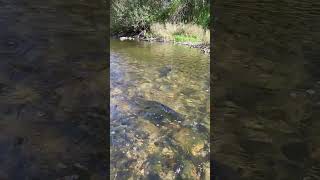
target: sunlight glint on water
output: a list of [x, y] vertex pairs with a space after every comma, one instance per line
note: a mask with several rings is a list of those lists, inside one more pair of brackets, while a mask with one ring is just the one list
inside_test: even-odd
[[209, 57], [198, 50], [182, 46], [168, 44], [127, 41], [122, 42], [114, 40], [111, 44], [110, 72], [111, 76], [111, 163], [111, 179], [143, 178], [156, 179], [173, 179], [177, 178], [192, 179], [209, 178], [210, 169], [209, 154], [209, 121], [210, 106], [209, 99]]

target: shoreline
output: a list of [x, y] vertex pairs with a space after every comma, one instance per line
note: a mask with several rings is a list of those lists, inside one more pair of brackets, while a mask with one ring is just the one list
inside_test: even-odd
[[177, 45], [181, 45], [186, 46], [192, 48], [198, 49], [203, 53], [207, 55], [210, 55], [210, 45], [204, 44], [206, 43], [196, 42], [198, 43], [190, 42], [178, 42], [167, 40], [165, 40], [161, 38], [157, 38], [151, 37], [152, 38], [142, 37], [137, 37], [137, 35], [133, 36], [112, 36], [112, 37], [121, 41], [132, 40], [146, 41], [150, 42], [154, 42], [171, 43]]

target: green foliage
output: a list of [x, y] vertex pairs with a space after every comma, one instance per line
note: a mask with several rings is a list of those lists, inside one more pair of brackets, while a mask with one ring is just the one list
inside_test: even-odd
[[161, 17], [166, 19], [162, 19], [162, 20], [166, 20], [173, 23], [177, 23], [181, 22], [188, 23], [195, 23], [204, 27], [205, 28], [209, 27], [210, 11], [210, 1], [206, 0], [172, 0], [168, 6], [164, 10], [162, 13]]
[[209, 28], [210, 22], [210, 11], [209, 7], [207, 8], [206, 8], [200, 11], [196, 18], [195, 22], [199, 25], [200, 25], [205, 28]]
[[156, 3], [152, 3], [152, 1], [144, 0], [114, 0], [112, 1], [111, 12], [111, 28], [112, 32], [116, 32], [117, 33], [122, 32], [139, 31], [139, 30], [148, 28], [149, 24], [153, 21], [154, 15], [154, 9]]
[[122, 33], [135, 32], [139, 31], [143, 29], [148, 29], [152, 23], [159, 22], [166, 23], [164, 22], [177, 23], [194, 23], [200, 25], [204, 28], [208, 28], [209, 26], [210, 12], [209, 8], [210, 0], [112, 0], [111, 11], [111, 28], [112, 32], [117, 33]]

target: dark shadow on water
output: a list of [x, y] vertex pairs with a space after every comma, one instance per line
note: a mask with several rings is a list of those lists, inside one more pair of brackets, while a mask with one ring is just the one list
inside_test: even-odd
[[44, 2], [35, 0], [23, 1], [2, 1], [0, 9], [0, 97], [0, 179], [20, 180], [29, 179], [105, 179], [107, 175], [108, 157], [106, 142], [107, 128], [107, 96], [105, 92], [108, 86], [108, 66], [106, 48], [107, 31], [105, 21], [107, 17], [105, 4], [101, 1], [48, 1]]
[[[211, 92], [212, 96], [213, 111], [212, 118], [214, 126], [212, 126], [212, 157], [218, 162], [216, 166], [219, 175], [219, 166], [226, 166], [238, 172], [239, 179], [320, 179], [320, 167], [319, 154], [320, 150], [319, 117], [320, 84], [319, 73], [319, 51], [320, 45], [319, 32], [320, 8], [320, 3], [316, 1], [255, 1], [241, 2], [228, 0], [214, 2], [215, 19], [214, 48], [212, 57], [214, 62], [211, 67], [213, 87]], [[223, 171], [226, 177], [234, 172]]]

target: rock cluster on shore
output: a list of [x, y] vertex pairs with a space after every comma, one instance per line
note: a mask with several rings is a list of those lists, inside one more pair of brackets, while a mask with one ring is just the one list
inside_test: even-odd
[[192, 48], [196, 48], [201, 50], [203, 53], [208, 54], [210, 53], [210, 45], [207, 45], [203, 43], [199, 43], [185, 42], [175, 42], [175, 44], [188, 46]]
[[210, 54], [210, 45], [202, 43], [185, 42], [181, 42], [167, 41], [161, 38], [147, 37], [130, 37], [123, 36], [119, 37], [120, 41], [131, 40], [138, 40], [147, 41], [152, 42], [150, 41], [157, 42], [173, 42], [174, 44], [187, 46], [191, 48], [193, 48], [200, 49], [203, 53], [208, 54]]

